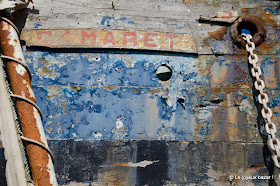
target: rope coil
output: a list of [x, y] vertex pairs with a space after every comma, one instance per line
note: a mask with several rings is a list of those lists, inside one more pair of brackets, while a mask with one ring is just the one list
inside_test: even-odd
[[29, 138], [23, 137], [25, 136], [20, 136], [21, 140], [23, 140], [30, 143], [34, 144], [42, 148], [47, 151], [49, 155], [50, 155], [53, 162], [54, 164], [54, 157], [50, 149], [44, 144], [35, 140]]
[[10, 94], [11, 97], [20, 99], [30, 104], [34, 107], [36, 108], [40, 115], [41, 119], [42, 120], [43, 120], [42, 113], [40, 109], [37, 105], [37, 104], [32, 101], [29, 99], [19, 95], [14, 94]]
[[[19, 64], [24, 67], [27, 72], [28, 72], [30, 79], [31, 81], [32, 75], [31, 77], [31, 72], [29, 68], [26, 64], [19, 60], [15, 58], [9, 56], [1, 55], [0, 54], [0, 58], [10, 60]], [[10, 61], [6, 61], [4, 62], [8, 62]]]
[[[40, 147], [47, 151], [51, 158], [53, 163], [54, 163], [54, 157], [50, 149], [44, 144], [40, 142], [23, 136], [21, 132], [19, 139], [20, 138], [23, 142], [24, 141], [31, 143]], [[11, 91], [10, 96], [10, 97], [20, 99], [30, 104], [34, 107], [35, 107], [38, 112], [39, 112], [41, 120], [43, 121], [43, 116], [41, 111], [37, 104], [25, 97], [19, 95], [13, 94]], [[10, 60], [19, 64], [26, 70], [29, 75], [31, 81], [32, 75], [31, 77], [31, 72], [28, 66], [23, 62], [15, 58], [9, 56], [1, 55], [0, 56], [1, 60], [3, 59]], [[18, 29], [14, 23], [8, 19], [4, 17], [0, 16], [0, 19], [6, 22], [14, 28], [18, 35], [18, 38], [20, 38], [20, 33]], [[28, 167], [24, 168], [27, 169], [27, 168]], [[8, 60], [7, 62], [9, 62]]]
[[6, 22], [12, 26], [15, 30], [17, 32], [19, 39], [20, 37], [20, 32], [17, 27], [13, 22], [8, 19], [4, 17], [0, 16], [0, 19]]

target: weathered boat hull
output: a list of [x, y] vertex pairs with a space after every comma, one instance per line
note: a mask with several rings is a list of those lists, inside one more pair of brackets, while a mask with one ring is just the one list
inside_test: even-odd
[[[279, 90], [280, 86], [279, 69], [279, 40], [280, 32], [279, 1], [159, 1], [82, 1], [70, 3], [38, 0], [35, 4], [35, 9], [39, 10], [39, 14], [30, 14], [21, 35], [26, 45], [24, 53], [26, 61], [32, 72], [32, 84], [38, 104], [43, 112], [44, 128], [49, 141], [49, 145], [54, 154], [57, 178], [59, 185], [247, 185], [251, 184], [260, 185], [279, 183], [278, 170], [274, 167], [266, 141], [268, 136], [264, 128], [264, 122], [260, 114], [261, 105], [256, 102], [258, 91], [252, 88], [253, 81], [249, 69], [247, 52], [235, 45], [230, 32], [232, 22], [240, 16], [250, 16], [256, 18], [263, 24], [266, 31], [266, 40], [255, 50], [259, 57], [270, 105], [273, 111], [275, 124], [279, 122]], [[172, 75], [169, 81], [161, 81], [156, 74], [157, 69], [164, 64], [171, 68]], [[4, 163], [1, 155], [0, 168]]]

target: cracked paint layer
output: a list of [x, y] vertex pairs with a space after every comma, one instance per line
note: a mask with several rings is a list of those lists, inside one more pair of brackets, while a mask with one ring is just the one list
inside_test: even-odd
[[[50, 139], [87, 139], [91, 140], [146, 139], [171, 140], [223, 140], [260, 141], [256, 122], [257, 115], [251, 91], [247, 64], [243, 62], [245, 56], [211, 56], [203, 55], [199, 56], [186, 54], [166, 54], [146, 53], [123, 51], [112, 51], [108, 53], [104, 51], [95, 52], [84, 50], [83, 53], [75, 52], [65, 53], [42, 51], [26, 51], [28, 64], [34, 71], [34, 90], [38, 96], [38, 103], [41, 107], [43, 112], [46, 130]], [[264, 78], [267, 83], [269, 97], [273, 100], [269, 103], [273, 110], [277, 109], [278, 92], [273, 91], [279, 86], [277, 78], [268, 78], [275, 76], [279, 58], [275, 56], [262, 56], [259, 61], [262, 61], [261, 68], [270, 76]], [[160, 81], [156, 74], [157, 68], [163, 64], [168, 65], [172, 70], [172, 78], [167, 81]], [[47, 64], [52, 69], [54, 76], [48, 77], [38, 71]]]

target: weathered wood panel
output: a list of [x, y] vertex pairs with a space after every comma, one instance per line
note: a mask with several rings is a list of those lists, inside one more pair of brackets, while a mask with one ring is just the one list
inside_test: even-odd
[[193, 37], [190, 35], [183, 34], [161, 33], [155, 32], [135, 31], [113, 30], [101, 30], [83, 29], [67, 30], [63, 29], [61, 30], [56, 29], [52, 30], [32, 30], [31, 31], [23, 30], [22, 39], [26, 41], [26, 46], [41, 46], [55, 48], [108, 48], [131, 49], [145, 50], [168, 51], [173, 52], [192, 53], [196, 53], [196, 49]]
[[222, 22], [214, 23], [200, 23], [198, 19], [202, 16], [214, 17], [220, 12], [229, 12], [230, 16], [233, 12], [237, 12], [238, 16], [253, 16], [259, 18], [265, 25], [267, 32], [267, 39], [260, 49], [262, 54], [279, 54], [279, 40], [280, 36], [279, 13], [278, 11], [279, 1], [211, 1], [207, 0], [203, 1], [139, 1], [114, 0], [110, 1], [87, 2], [81, 1], [72, 3], [61, 1], [52, 1], [41, 3], [40, 1], [35, 4], [35, 9], [38, 9], [39, 14], [30, 14], [26, 23], [25, 29], [53, 29], [86, 28], [102, 30], [103, 29], [113, 29], [130, 30], [134, 31], [143, 30], [155, 31], [165, 33], [180, 33], [193, 35], [197, 45], [197, 52], [201, 54], [226, 54], [240, 52], [232, 43], [229, 33], [228, 24]]

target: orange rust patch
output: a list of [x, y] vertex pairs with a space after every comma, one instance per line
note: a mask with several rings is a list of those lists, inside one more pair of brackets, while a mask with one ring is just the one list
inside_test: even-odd
[[231, 88], [213, 88], [210, 90], [214, 93], [218, 93], [225, 92], [226, 94], [231, 93], [235, 91], [235, 89]]
[[117, 163], [113, 165], [110, 166], [113, 167], [127, 167], [128, 165], [128, 163]]
[[[24, 142], [27, 152], [32, 174], [34, 179], [35, 185], [51, 185], [51, 183], [48, 183], [50, 179], [50, 173], [48, 170], [49, 161], [50, 161], [48, 154], [45, 150], [38, 146], [30, 143]], [[36, 113], [34, 113], [34, 109], [32, 105], [24, 101], [16, 99], [16, 106], [19, 116], [20, 121], [22, 128], [23, 135], [28, 138], [33, 139], [42, 143], [39, 129], [37, 125]], [[29, 92], [29, 87], [31, 87], [31, 82], [28, 74], [26, 73], [22, 76], [17, 73], [16, 66], [18, 64], [12, 61], [7, 61], [7, 69], [10, 80], [11, 87], [14, 94], [18, 95], [22, 95], [23, 92], [26, 98], [36, 103], [35, 98]], [[13, 45], [9, 45], [14, 38], [10, 31], [8, 31], [12, 28], [8, 25], [8, 30], [4, 30], [7, 23], [1, 20], [0, 25], [0, 33], [1, 47], [4, 55], [20, 59], [15, 53], [15, 49]], [[38, 165], [43, 165], [46, 167], [38, 167]]]
[[[241, 15], [244, 16], [249, 16], [254, 17], [258, 19], [265, 25], [268, 25], [272, 27], [279, 27], [279, 25], [277, 25], [276, 19], [276, 15], [275, 15], [270, 12], [267, 13], [263, 8], [244, 8], [240, 10], [242, 11]], [[264, 43], [263, 43], [259, 46], [261, 50], [259, 51], [263, 52], [262, 51], [266, 52], [274, 47], [277, 43], [277, 42], [269, 42], [264, 41]], [[253, 15], [255, 16], [252, 16]]]
[[264, 9], [250, 8], [243, 8], [242, 10], [241, 8], [242, 14], [242, 16], [249, 16], [254, 17], [258, 19], [265, 24], [265, 23], [269, 23], [269, 25], [274, 26], [278, 25], [277, 24], [273, 18], [273, 16], [276, 16], [270, 12], [267, 13]]

